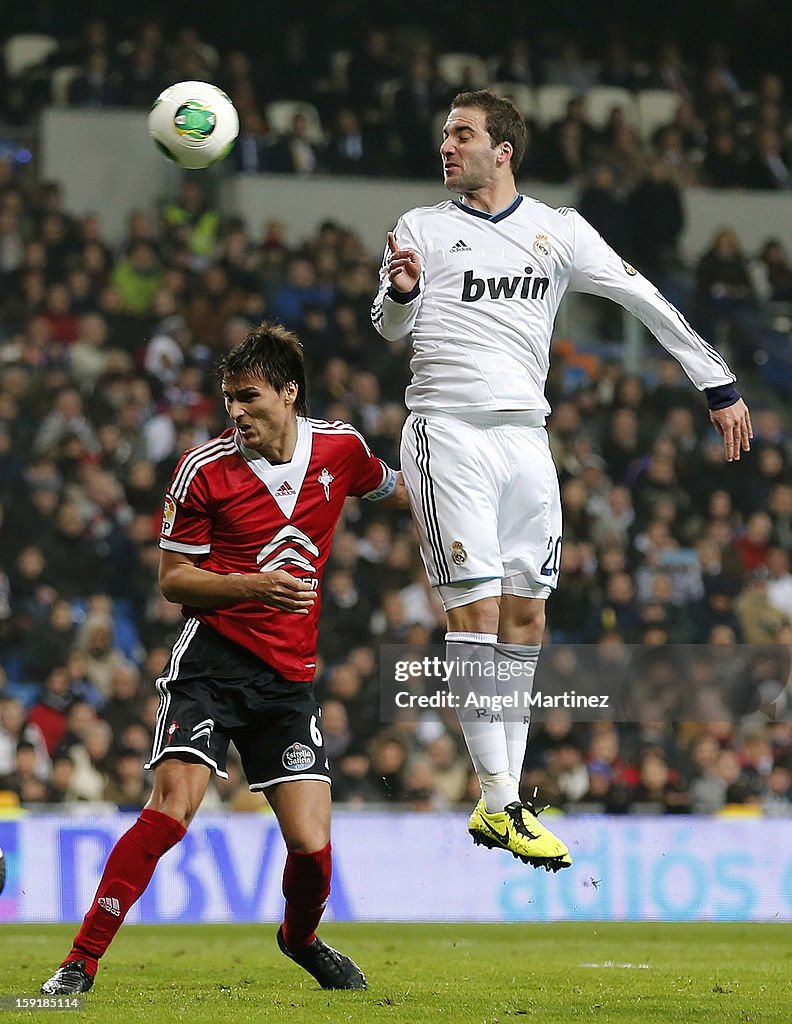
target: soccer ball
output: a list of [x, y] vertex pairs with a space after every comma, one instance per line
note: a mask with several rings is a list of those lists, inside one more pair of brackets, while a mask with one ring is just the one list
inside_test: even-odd
[[239, 132], [239, 119], [236, 109], [227, 94], [210, 83], [190, 81], [175, 84], [163, 91], [154, 103], [148, 118], [148, 128], [156, 146], [166, 158], [186, 169], [202, 169], [226, 157], [231, 150]]

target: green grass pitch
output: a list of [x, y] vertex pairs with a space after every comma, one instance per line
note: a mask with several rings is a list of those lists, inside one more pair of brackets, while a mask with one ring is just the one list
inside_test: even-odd
[[[368, 992], [323, 992], [307, 975], [277, 952], [273, 925], [133, 926], [122, 929], [107, 955], [83, 1013], [66, 1013], [65, 1019], [111, 1024], [209, 1021], [236, 1024], [282, 1021], [292, 1024], [447, 1021], [468, 1024], [516, 1024], [520, 1020], [559, 1024], [581, 1021], [614, 1024], [699, 1024], [703, 1022], [789, 1022], [792, 1018], [792, 938], [789, 924], [670, 924], [572, 923], [483, 925], [329, 924], [322, 928], [324, 938], [355, 958], [369, 976]], [[73, 926], [0, 926], [3, 954], [0, 995], [33, 994], [56, 967], [74, 931]], [[29, 1013], [11, 1011], [0, 1014], [0, 1019], [64, 1019], [64, 1010]]]

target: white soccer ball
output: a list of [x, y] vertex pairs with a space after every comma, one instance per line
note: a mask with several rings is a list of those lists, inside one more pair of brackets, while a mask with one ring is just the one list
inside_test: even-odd
[[225, 92], [210, 83], [190, 81], [175, 84], [163, 91], [154, 103], [148, 118], [149, 131], [157, 147], [166, 158], [186, 169], [202, 169], [225, 158], [231, 150], [239, 133], [239, 119], [235, 107]]

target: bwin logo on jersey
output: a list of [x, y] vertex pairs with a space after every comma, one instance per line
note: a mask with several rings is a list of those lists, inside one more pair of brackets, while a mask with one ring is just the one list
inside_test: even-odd
[[465, 271], [463, 281], [462, 302], [476, 302], [483, 298], [487, 291], [491, 299], [543, 299], [549, 286], [549, 277], [534, 276], [534, 268], [527, 266], [525, 270], [525, 276], [504, 277], [487, 279], [475, 277], [472, 270]]

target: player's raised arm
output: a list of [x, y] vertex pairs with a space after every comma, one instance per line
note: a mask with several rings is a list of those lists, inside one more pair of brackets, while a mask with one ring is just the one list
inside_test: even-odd
[[391, 286], [400, 293], [411, 293], [416, 287], [420, 279], [421, 269], [421, 262], [414, 249], [400, 247], [392, 230], [387, 234], [387, 243], [389, 254], [387, 265], [387, 275]]
[[376, 330], [388, 340], [398, 340], [410, 332], [420, 309], [422, 298], [421, 281], [424, 269], [420, 249], [406, 226], [400, 221], [394, 231], [388, 232], [379, 278], [379, 288], [371, 308], [371, 319]]
[[669, 353], [679, 362], [694, 385], [705, 394], [710, 412], [710, 418], [724, 440], [724, 449], [727, 461], [739, 461], [741, 451], [749, 451], [752, 434], [750, 414], [735, 385], [736, 376], [716, 349], [697, 333], [682, 314], [653, 284], [619, 256], [578, 212], [569, 210], [568, 215], [574, 232], [573, 255], [570, 278], [570, 290], [603, 296], [617, 302], [640, 319]]

